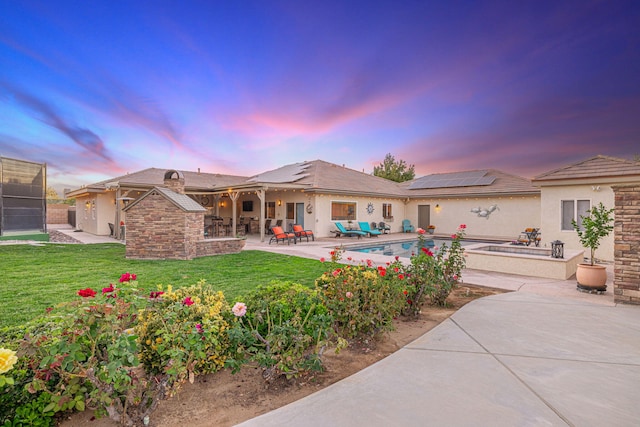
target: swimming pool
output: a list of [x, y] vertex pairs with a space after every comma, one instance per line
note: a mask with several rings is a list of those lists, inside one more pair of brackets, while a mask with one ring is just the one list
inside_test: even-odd
[[[409, 258], [418, 251], [418, 240], [393, 241], [383, 242], [376, 244], [362, 245], [346, 247], [346, 250], [366, 253], [393, 256], [397, 256], [405, 258]], [[443, 244], [451, 245], [451, 239], [426, 239], [426, 246], [433, 248], [441, 248]], [[495, 244], [495, 242], [491, 242], [474, 240], [464, 240], [460, 243], [464, 246], [480, 243], [491, 243]]]

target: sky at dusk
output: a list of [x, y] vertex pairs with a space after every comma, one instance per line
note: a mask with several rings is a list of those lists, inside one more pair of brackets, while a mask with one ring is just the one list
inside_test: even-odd
[[60, 191], [150, 167], [245, 175], [252, 175], [290, 163], [319, 159], [370, 172], [388, 153], [415, 165], [416, 175], [490, 168], [529, 177], [599, 154], [627, 158], [640, 154], [640, 1], [354, 1], [213, 1], [126, 1], [0, 0], [0, 156], [48, 163], [48, 182]]

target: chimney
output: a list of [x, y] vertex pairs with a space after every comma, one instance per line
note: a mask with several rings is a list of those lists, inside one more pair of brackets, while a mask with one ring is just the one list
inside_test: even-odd
[[184, 194], [184, 187], [185, 181], [182, 172], [175, 170], [168, 170], [164, 176], [164, 186], [175, 192], [180, 194]]

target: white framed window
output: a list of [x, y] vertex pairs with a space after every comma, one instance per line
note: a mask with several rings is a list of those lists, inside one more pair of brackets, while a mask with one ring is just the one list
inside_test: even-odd
[[352, 220], [356, 220], [357, 202], [345, 202], [331, 201], [331, 220], [333, 221]]
[[383, 218], [385, 219], [389, 219], [393, 218], [392, 208], [392, 204], [388, 203], [383, 203], [382, 211], [383, 213]]
[[581, 216], [587, 216], [591, 206], [590, 200], [561, 200], [561, 231], [573, 231], [574, 229], [572, 224], [572, 220], [576, 221], [582, 230], [582, 223]]

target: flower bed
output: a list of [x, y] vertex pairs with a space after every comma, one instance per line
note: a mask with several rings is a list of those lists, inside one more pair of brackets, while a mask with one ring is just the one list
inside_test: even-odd
[[[376, 267], [369, 261], [356, 266], [341, 264], [342, 249], [338, 248], [331, 252], [326, 271], [311, 289], [289, 282], [276, 282], [263, 286], [229, 304], [223, 294], [202, 281], [192, 286], [177, 289], [167, 286], [148, 293], [139, 289], [136, 274], [124, 273], [118, 282], [98, 290], [88, 288], [77, 290], [77, 301], [54, 309], [22, 328], [0, 337], [7, 347], [0, 350], [0, 423], [51, 425], [57, 416], [66, 412], [91, 409], [99, 416], [107, 416], [125, 425], [146, 423], [161, 399], [171, 395], [186, 381], [193, 382], [196, 376], [227, 369], [236, 372], [246, 365], [262, 367], [264, 379], [270, 381], [281, 376], [294, 377], [323, 368], [322, 354], [329, 345], [340, 351], [353, 338], [374, 336], [392, 328], [392, 320], [402, 314], [417, 316], [426, 300], [442, 304], [458, 280], [464, 261], [459, 241], [465, 233], [462, 225], [450, 245], [433, 251], [424, 246], [408, 267], [397, 261]], [[422, 244], [424, 230], [418, 230]]]

